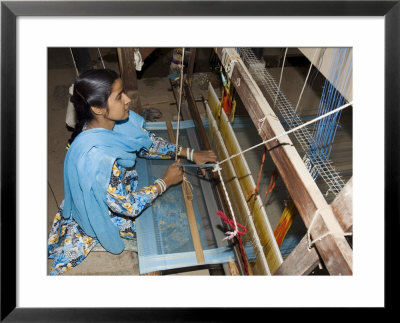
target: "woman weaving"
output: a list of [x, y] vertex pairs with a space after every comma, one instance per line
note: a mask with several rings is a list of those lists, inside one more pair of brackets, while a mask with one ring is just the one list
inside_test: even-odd
[[76, 78], [71, 99], [76, 111], [77, 121], [64, 162], [64, 199], [53, 222], [49, 236], [48, 245], [49, 258], [54, 259], [50, 275], [61, 274], [81, 263], [96, 244], [100, 243], [104, 249], [113, 254], [120, 254], [124, 249], [124, 244], [121, 238], [136, 239], [135, 218], [169, 187], [182, 181], [183, 171], [179, 164], [179, 159], [170, 165], [162, 178], [158, 179], [152, 185], [138, 188], [138, 174], [134, 168], [136, 156], [151, 159], [172, 159], [178, 150], [178, 155], [198, 164], [217, 161], [217, 155], [211, 151], [198, 151], [170, 143], [148, 131], [144, 127], [145, 119], [127, 108], [130, 100], [123, 91], [122, 81], [114, 71], [106, 69], [86, 71]]

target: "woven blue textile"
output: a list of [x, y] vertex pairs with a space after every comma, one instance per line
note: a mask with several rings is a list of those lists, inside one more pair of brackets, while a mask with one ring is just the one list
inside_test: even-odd
[[[139, 269], [140, 273], [143, 274], [155, 271], [195, 266], [198, 265], [195, 253], [181, 184], [171, 187], [154, 201], [151, 207], [147, 208], [136, 220]], [[222, 221], [216, 214], [217, 206], [212, 203], [206, 203], [201, 181], [192, 169], [188, 168], [186, 172], [192, 187], [193, 198], [192, 203], [198, 230], [206, 264], [222, 264], [235, 259], [232, 248], [227, 240], [222, 241], [222, 237], [216, 238], [216, 233], [223, 230]], [[161, 177], [172, 160], [145, 160], [138, 157], [135, 168], [139, 175], [138, 186], [147, 186], [157, 178]], [[186, 130], [181, 129], [180, 142], [185, 148], [189, 146]], [[250, 245], [247, 250], [252, 260], [254, 251]], [[162, 130], [157, 132], [161, 137], [166, 138], [166, 131]], [[185, 164], [189, 162], [181, 160]], [[208, 194], [207, 198], [213, 197]], [[147, 124], [152, 128], [152, 124]]]

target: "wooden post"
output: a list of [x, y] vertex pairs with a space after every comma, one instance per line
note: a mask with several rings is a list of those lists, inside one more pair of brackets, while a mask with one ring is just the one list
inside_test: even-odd
[[315, 248], [308, 249], [308, 242], [307, 235], [305, 235], [296, 247], [284, 261], [274, 274], [275, 275], [307, 275], [319, 264], [320, 260]]
[[342, 228], [344, 232], [352, 232], [353, 228], [353, 221], [352, 208], [353, 204], [352, 202], [353, 192], [352, 177], [342, 189], [331, 204], [332, 209]]
[[190, 86], [191, 86], [191, 82], [192, 80], [194, 67], [196, 52], [196, 48], [191, 48], [190, 51], [190, 56], [188, 64], [187, 75], [187, 81], [189, 85]]
[[134, 48], [117, 48], [120, 70], [125, 92], [131, 101], [129, 108], [139, 114], [141, 114], [142, 110], [139, 93], [138, 92], [136, 70], [134, 58]]
[[[323, 238], [314, 242], [327, 269], [331, 275], [352, 275], [352, 250], [344, 236], [343, 231], [334, 214], [303, 162], [297, 151], [288, 136], [284, 136], [279, 139], [265, 144], [289, 192], [304, 223], [308, 229], [313, 221], [310, 232], [313, 239]], [[260, 131], [260, 136], [263, 141], [281, 134], [285, 132], [284, 128], [248, 71], [241, 59], [237, 59], [232, 71], [231, 80], [254, 124], [258, 128], [260, 119], [266, 118]], [[222, 48], [217, 48], [217, 54], [222, 61]]]

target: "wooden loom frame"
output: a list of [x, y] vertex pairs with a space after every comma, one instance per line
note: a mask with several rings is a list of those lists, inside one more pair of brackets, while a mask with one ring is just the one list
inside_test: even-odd
[[[315, 221], [310, 230], [311, 236], [315, 239], [322, 236], [328, 232], [344, 232], [333, 210], [326, 201], [287, 135], [277, 140], [265, 144], [299, 212], [307, 228], [309, 228], [315, 216]], [[240, 97], [254, 124], [257, 128], [260, 118], [266, 118], [260, 130], [262, 140], [273, 138], [285, 132], [283, 127], [252, 77], [241, 59], [236, 59], [231, 72], [231, 81]], [[316, 247], [327, 269], [331, 275], [352, 275], [352, 250], [344, 236], [330, 234], [315, 242]], [[277, 273], [291, 275], [308, 272], [310, 265], [315, 267], [317, 255], [308, 253], [308, 244], [301, 243], [295, 253], [283, 263]], [[315, 259], [307, 263], [307, 268], [299, 268], [291, 266], [301, 258], [310, 258]], [[217, 48], [216, 52], [221, 62], [225, 54], [223, 48]], [[351, 206], [346, 208], [351, 210]]]

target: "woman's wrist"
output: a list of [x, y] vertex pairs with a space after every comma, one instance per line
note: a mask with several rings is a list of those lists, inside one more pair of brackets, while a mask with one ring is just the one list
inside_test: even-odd
[[194, 162], [194, 156], [195, 150], [193, 148], [185, 147], [180, 147], [178, 151], [178, 156], [183, 157], [184, 157], [188, 160], [192, 162]]
[[195, 151], [193, 148], [191, 151], [189, 160], [192, 162], [194, 162], [194, 158], [193, 157]]
[[185, 152], [185, 156], [184, 157], [188, 160], [192, 162], [194, 162], [193, 157], [195, 150], [191, 148], [186, 148], [181, 150]]
[[167, 176], [164, 176], [162, 179], [166, 186], [166, 189], [168, 189], [171, 185], [170, 181]]
[[160, 194], [158, 195], [161, 195], [166, 191], [169, 186], [167, 186], [167, 184], [164, 179], [160, 178], [158, 179], [154, 182], [154, 185], [156, 185], [158, 193]]

